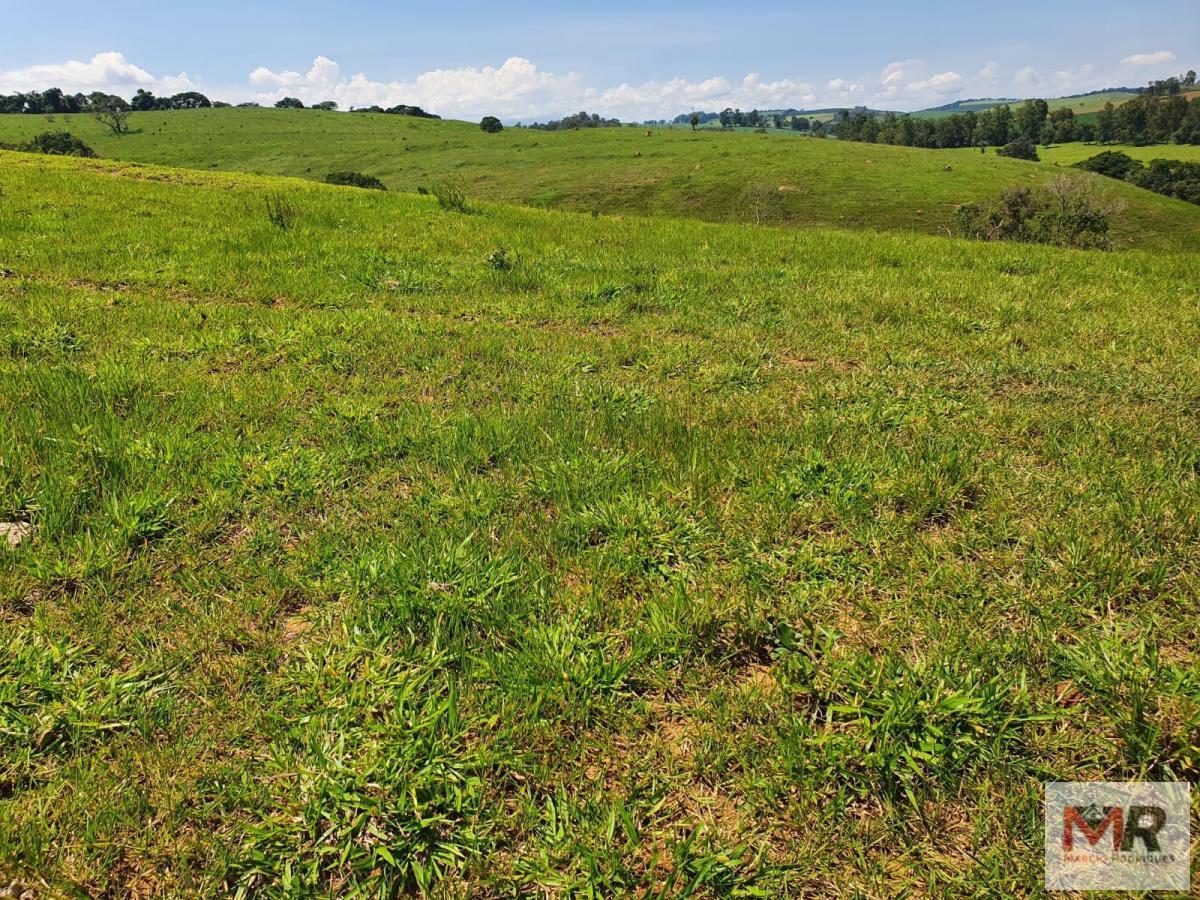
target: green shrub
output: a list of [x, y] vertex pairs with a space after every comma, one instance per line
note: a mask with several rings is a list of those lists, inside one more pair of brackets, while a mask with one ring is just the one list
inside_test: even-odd
[[1142, 168], [1142, 163], [1122, 152], [1116, 151], [1106, 151], [1075, 164], [1074, 167], [1097, 173], [1112, 178], [1123, 180]]
[[997, 153], [1002, 156], [1030, 161], [1040, 161], [1036, 148], [1033, 142], [1027, 138], [1021, 137], [998, 149]]
[[1177, 160], [1154, 159], [1144, 168], [1139, 167], [1126, 178], [1139, 187], [1192, 203], [1200, 204], [1200, 163]]
[[386, 186], [376, 177], [356, 172], [343, 171], [326, 174], [325, 183], [334, 185], [351, 186], [367, 189], [386, 191]]
[[432, 192], [437, 200], [439, 207], [444, 210], [464, 213], [468, 211], [465, 191], [461, 183], [453, 178], [433, 183]]
[[485, 116], [480, 123], [480, 128], [486, 133], [493, 134], [503, 132], [503, 126], [500, 120], [493, 116]]
[[1088, 249], [1107, 249], [1110, 245], [1111, 217], [1121, 210], [1120, 204], [1107, 201], [1097, 195], [1092, 184], [1082, 179], [1061, 176], [1052, 180], [1042, 190], [1021, 186], [1011, 186], [1004, 191], [996, 204], [986, 207], [971, 203], [962, 205], [955, 214], [955, 229], [960, 236], [987, 241], [1007, 240]]
[[295, 223], [299, 215], [299, 210], [296, 204], [287, 196], [280, 194], [268, 195], [265, 199], [265, 205], [268, 218], [272, 225], [282, 230], [289, 230]]
[[23, 150], [45, 154], [95, 158], [99, 155], [89, 146], [82, 141], [66, 131], [51, 131], [42, 133], [19, 147]]

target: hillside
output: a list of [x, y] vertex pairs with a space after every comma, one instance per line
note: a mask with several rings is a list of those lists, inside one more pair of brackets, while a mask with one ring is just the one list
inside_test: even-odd
[[[432, 199], [292, 181], [0, 152], [0, 523], [28, 523], [28, 539], [0, 551], [0, 863], [69, 896], [396, 894], [737, 896], [1034, 894], [1041, 890], [1041, 781], [1199, 774], [1197, 423], [1200, 256], [1088, 253], [900, 235], [582, 216], [477, 203], [468, 215], [440, 210]], [[216, 134], [204, 153], [223, 165], [253, 144], [252, 166], [292, 168], [305, 158]], [[123, 147], [194, 155], [145, 131]], [[398, 123], [397, 143], [457, 134]], [[494, 144], [519, 160], [544, 134]], [[596, 136], [565, 135], [558, 153]], [[946, 833], [991, 837], [946, 844]]]
[[[470, 197], [576, 211], [696, 218], [711, 221], [750, 221], [757, 216], [744, 195], [749, 185], [776, 192], [770, 212], [783, 223], [904, 230], [944, 235], [958, 203], [991, 199], [1010, 183], [1038, 183], [1061, 173], [1050, 165], [1037, 166], [992, 155], [966, 154], [953, 158], [928, 150], [779, 136], [661, 129], [623, 128], [554, 132], [511, 129], [489, 136], [473, 125], [381, 115], [250, 109], [144, 113], [131, 117], [134, 133], [116, 139], [87, 116], [59, 116], [54, 124], [34, 116], [0, 116], [0, 141], [22, 139], [50, 127], [67, 127], [107, 157], [199, 169], [217, 169], [321, 179], [327, 172], [350, 169], [379, 177], [391, 190], [413, 192], [445, 177], [462, 180]], [[1127, 208], [1114, 231], [1123, 246], [1200, 250], [1200, 208], [1107, 181], [1102, 189], [1124, 199]]]
[[[1077, 116], [1087, 116], [1101, 110], [1109, 101], [1117, 106], [1139, 95], [1138, 91], [1126, 88], [1119, 88], [1111, 90], [1047, 99], [1048, 109], [1071, 108]], [[1015, 106], [1026, 102], [1021, 99], [988, 98], [963, 100], [937, 107], [913, 112], [914, 116], [930, 118], [937, 118], [969, 112], [980, 112], [1004, 104]]]

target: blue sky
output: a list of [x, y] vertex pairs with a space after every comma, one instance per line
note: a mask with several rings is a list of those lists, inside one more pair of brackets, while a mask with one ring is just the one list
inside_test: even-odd
[[1051, 96], [1118, 84], [1137, 84], [1200, 65], [1200, 33], [1194, 0], [1164, 0], [1153, 7], [1103, 0], [1011, 0], [1005, 3], [933, 2], [902, 4], [869, 1], [852, 4], [765, 2], [749, 4], [613, 0], [557, 5], [530, 2], [480, 3], [289, 2], [275, 3], [110, 2], [103, 5], [67, 0], [54, 4], [53, 27], [46, 27], [46, 6], [22, 2], [6, 12], [0, 40], [0, 91], [33, 90], [56, 84], [68, 90], [109, 90], [130, 95], [139, 85], [160, 92], [192, 87], [223, 99], [269, 101], [285, 95], [350, 105], [417, 103], [445, 115], [473, 118], [491, 112], [511, 121], [586, 109], [625, 118], [658, 118], [695, 108], [854, 105], [910, 109], [968, 96]]

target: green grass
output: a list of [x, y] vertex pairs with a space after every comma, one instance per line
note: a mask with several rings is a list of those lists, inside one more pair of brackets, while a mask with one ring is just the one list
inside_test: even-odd
[[[441, 895], [744, 896], [1015, 895], [1041, 892], [1041, 781], [1056, 778], [1190, 778], [1200, 775], [1198, 366], [1200, 258], [1192, 254], [1087, 253], [916, 236], [581, 216], [472, 202], [469, 214], [442, 211], [433, 199], [283, 180], [0, 153], [0, 521], [31, 520], [35, 534], [0, 560], [0, 871], [78, 894]], [[296, 210], [285, 229], [267, 220], [269, 198]]]
[[[135, 114], [130, 120], [135, 133], [117, 139], [87, 116], [57, 116], [52, 124], [37, 116], [0, 116], [0, 141], [24, 138], [49, 127], [70, 129], [108, 158], [201, 169], [233, 170], [322, 180], [331, 171], [359, 171], [379, 177], [391, 190], [410, 192], [448, 178], [461, 180], [470, 198], [576, 211], [695, 218], [723, 223], [756, 220], [744, 196], [747, 186], [764, 186], [777, 192], [773, 217], [789, 224], [914, 231], [945, 236], [959, 203], [992, 200], [1009, 183], [1039, 183], [1060, 173], [1051, 165], [1037, 166], [988, 154], [947, 154], [919, 149], [768, 135], [655, 129], [649, 138], [641, 128], [593, 129], [561, 133], [511, 129], [489, 136], [472, 124], [365, 114], [329, 114], [313, 111], [235, 109]], [[1126, 209], [1113, 231], [1120, 246], [1200, 251], [1200, 208], [1123, 184], [1106, 181], [1101, 189], [1125, 200]]]
[[1043, 161], [1063, 165], [1070, 165], [1087, 159], [1106, 151], [1119, 151], [1139, 160], [1148, 161], [1154, 159], [1174, 159], [1195, 162], [1200, 162], [1200, 145], [1161, 144], [1146, 146], [1086, 144], [1078, 142], [1058, 145], [1048, 148], [1038, 148], [1038, 152]]

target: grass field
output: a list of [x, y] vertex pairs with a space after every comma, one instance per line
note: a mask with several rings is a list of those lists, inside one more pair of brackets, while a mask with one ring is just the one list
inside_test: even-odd
[[1146, 146], [1088, 144], [1076, 142], [1037, 149], [1042, 161], [1064, 165], [1070, 165], [1087, 159], [1106, 151], [1119, 151], [1139, 160], [1148, 161], [1154, 159], [1176, 159], [1200, 163], [1200, 145], [1161, 144]]
[[0, 560], [0, 874], [94, 896], [387, 894], [402, 889], [442, 896], [1008, 896], [1041, 892], [1041, 781], [1200, 776], [1199, 497], [1200, 259], [1196, 254], [1089, 253], [928, 237], [584, 216], [477, 203], [468, 215], [439, 210], [432, 198], [327, 187], [301, 181], [0, 153], [0, 521], [30, 523], [34, 532]]
[[[321, 179], [330, 171], [353, 170], [377, 176], [392, 190], [411, 192], [447, 177], [460, 179], [474, 198], [577, 211], [696, 218], [711, 221], [749, 221], [755, 216], [744, 196], [747, 186], [761, 185], [775, 191], [778, 220], [792, 224], [903, 230], [945, 235], [956, 207], [963, 202], [990, 200], [1011, 183], [1038, 183], [1061, 173], [1053, 167], [969, 153], [954, 157], [919, 149], [770, 135], [691, 131], [619, 128], [554, 133], [511, 129], [489, 136], [474, 125], [381, 115], [250, 109], [135, 114], [131, 119], [135, 133], [116, 139], [88, 116], [58, 116], [52, 124], [37, 116], [0, 116], [0, 141], [26, 138], [49, 127], [67, 128], [96, 148], [103, 157], [201, 169], [230, 170]], [[1123, 198], [1127, 208], [1114, 227], [1120, 245], [1200, 251], [1200, 208], [1107, 180], [1100, 189]]]

